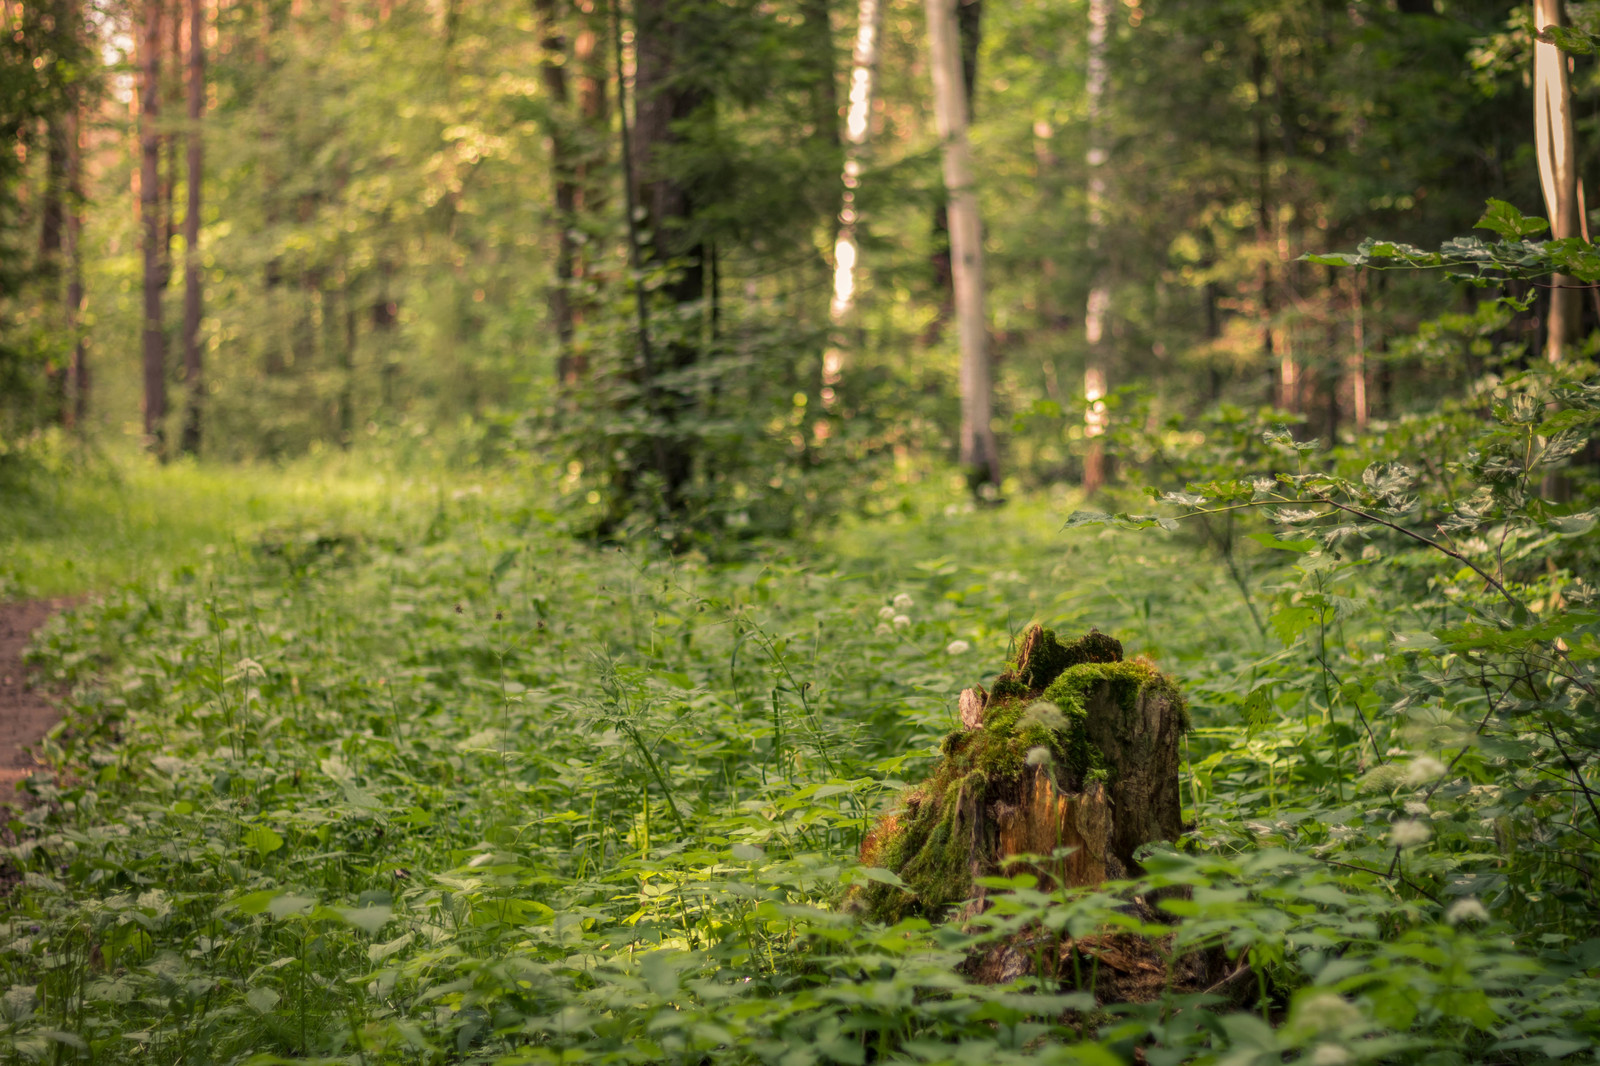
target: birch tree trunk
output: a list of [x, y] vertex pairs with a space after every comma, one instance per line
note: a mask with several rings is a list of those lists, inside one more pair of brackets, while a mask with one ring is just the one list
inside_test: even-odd
[[189, 36], [187, 103], [187, 197], [184, 224], [185, 267], [184, 271], [185, 289], [182, 328], [186, 403], [180, 447], [185, 454], [197, 455], [200, 449], [204, 389], [203, 362], [199, 336], [203, 305], [202, 268], [199, 246], [202, 208], [203, 178], [203, 120], [205, 105], [206, 60], [204, 46], [205, 0], [188, 0]]
[[824, 355], [822, 399], [825, 405], [833, 401], [833, 386], [839, 382], [843, 367], [845, 346], [840, 332], [854, 307], [859, 250], [856, 236], [858, 220], [855, 199], [869, 135], [881, 16], [881, 0], [859, 0], [856, 38], [853, 46], [849, 101], [844, 133], [845, 155], [842, 178], [843, 190], [834, 250], [834, 283], [829, 315], [835, 332], [833, 343]]
[[1106, 49], [1111, 0], [1090, 0], [1086, 91], [1088, 116], [1087, 184], [1088, 228], [1087, 241], [1092, 274], [1085, 315], [1086, 355], [1084, 389], [1086, 407], [1084, 432], [1090, 444], [1084, 458], [1083, 491], [1091, 494], [1104, 485], [1106, 477], [1103, 435], [1107, 427], [1107, 370], [1110, 359], [1108, 319], [1111, 308], [1110, 273], [1103, 245], [1104, 218], [1109, 154], [1105, 129], [1105, 101], [1109, 76]]
[[164, 239], [161, 208], [160, 157], [161, 141], [157, 125], [160, 113], [162, 33], [160, 0], [144, 0], [142, 13], [140, 106], [138, 128], [140, 146], [139, 199], [143, 270], [143, 317], [142, 338], [143, 384], [143, 426], [146, 446], [160, 455], [164, 454], [164, 423], [167, 407], [162, 297], [164, 286]]
[[[1553, 238], [1577, 237], [1582, 229], [1579, 211], [1578, 181], [1571, 95], [1567, 55], [1552, 44], [1536, 40], [1534, 67], [1535, 127], [1540, 181]], [[1565, 360], [1569, 348], [1576, 342], [1581, 314], [1581, 295], [1572, 278], [1556, 274], [1551, 292], [1545, 354], [1552, 363]], [[1534, 19], [1536, 31], [1566, 24], [1563, 0], [1534, 0]]]
[[943, 145], [943, 173], [947, 194], [960, 355], [961, 414], [960, 459], [974, 488], [1000, 482], [999, 456], [991, 426], [991, 378], [987, 347], [987, 325], [985, 316], [982, 236], [967, 127], [968, 115], [954, 0], [926, 0], [937, 126]]

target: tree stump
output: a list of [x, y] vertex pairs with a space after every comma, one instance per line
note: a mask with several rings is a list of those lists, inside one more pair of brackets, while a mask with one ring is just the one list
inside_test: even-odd
[[1175, 684], [1146, 660], [1124, 661], [1120, 642], [1096, 631], [1064, 644], [1051, 630], [1035, 625], [1024, 634], [1016, 659], [987, 692], [979, 685], [961, 693], [961, 726], [942, 741], [943, 756], [928, 780], [906, 792], [899, 809], [881, 819], [862, 844], [861, 861], [896, 873], [906, 889], [874, 881], [857, 889], [853, 903], [874, 918], [888, 923], [913, 914], [935, 919], [976, 914], [985, 906], [980, 878], [1019, 871], [1018, 855], [1042, 856], [1025, 867], [1041, 879], [1041, 888], [1091, 886], [1141, 872], [1134, 853], [1146, 843], [1177, 839], [1182, 831], [1179, 785], [1179, 739], [1189, 726], [1185, 704]]

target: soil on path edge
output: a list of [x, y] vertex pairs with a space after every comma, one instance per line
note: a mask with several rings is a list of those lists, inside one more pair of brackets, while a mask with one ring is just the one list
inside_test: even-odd
[[36, 770], [37, 765], [29, 749], [38, 743], [61, 717], [61, 711], [48, 689], [33, 686], [30, 674], [23, 661], [23, 654], [34, 632], [57, 611], [71, 605], [71, 600], [58, 599], [0, 603], [0, 806], [14, 798], [17, 784]]

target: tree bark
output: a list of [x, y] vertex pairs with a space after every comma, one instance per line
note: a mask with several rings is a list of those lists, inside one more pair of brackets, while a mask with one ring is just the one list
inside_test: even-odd
[[[935, 208], [932, 227], [932, 252], [930, 258], [934, 285], [940, 300], [938, 311], [926, 334], [930, 342], [936, 337], [954, 312], [956, 301], [949, 217], [947, 203], [939, 203]], [[976, 86], [982, 27], [982, 0], [956, 0], [956, 19], [961, 65], [961, 73], [969, 122], [975, 114]]]
[[699, 307], [706, 293], [707, 252], [692, 229], [695, 205], [689, 189], [665, 169], [665, 159], [681, 140], [678, 124], [694, 115], [705, 102], [704, 92], [684, 77], [683, 57], [693, 40], [693, 28], [682, 0], [637, 0], [635, 7], [635, 117], [632, 135], [633, 178], [650, 238], [643, 251], [650, 262], [681, 264], [659, 291], [677, 307], [676, 319], [685, 324], [662, 349], [663, 365], [646, 367], [646, 391], [655, 395], [654, 406], [667, 426], [654, 451], [666, 507], [675, 513], [682, 507], [682, 492], [692, 472], [692, 456], [688, 441], [671, 428], [691, 400], [677, 389], [662, 386], [661, 375], [692, 366], [699, 358]]
[[[1559, 239], [1579, 236], [1582, 227], [1579, 212], [1577, 163], [1567, 55], [1552, 44], [1536, 40], [1534, 63], [1535, 129], [1540, 181], [1550, 225], [1550, 237]], [[1550, 299], [1545, 354], [1551, 362], [1563, 362], [1577, 340], [1582, 310], [1581, 293], [1575, 280], [1565, 275], [1555, 275]], [[1535, 30], [1567, 25], [1562, 0], [1534, 0]]]
[[[176, 129], [161, 134], [166, 156], [162, 186], [163, 222], [163, 289], [169, 287], [176, 271], [172, 247], [179, 228], [176, 210], [176, 193], [179, 182], [179, 137]], [[184, 94], [182, 26], [184, 0], [158, 0], [164, 7], [163, 18], [167, 20], [168, 43], [166, 49], [171, 65], [163, 87], [163, 108], [169, 116], [169, 124], [182, 105]]]
[[161, 91], [162, 29], [160, 0], [144, 0], [142, 13], [140, 109], [138, 127], [140, 146], [140, 213], [143, 267], [143, 314], [142, 343], [144, 395], [143, 424], [146, 447], [164, 458], [166, 409], [165, 346], [162, 306], [164, 271], [160, 170], [161, 139], [158, 128]]
[[570, 94], [566, 72], [566, 38], [560, 24], [555, 0], [535, 0], [534, 7], [541, 24], [542, 78], [551, 103], [549, 127], [557, 236], [557, 251], [553, 283], [549, 295], [550, 311], [558, 339], [557, 379], [561, 385], [570, 388], [579, 382], [574, 349], [575, 321], [572, 296], [576, 278], [576, 251], [574, 233], [578, 195], [575, 167]]
[[187, 197], [184, 232], [185, 256], [185, 293], [183, 319], [184, 376], [187, 394], [181, 445], [184, 454], [198, 455], [201, 445], [202, 419], [204, 391], [203, 360], [199, 335], [203, 307], [202, 266], [199, 243], [201, 224], [203, 181], [203, 120], [205, 104], [204, 0], [189, 0], [189, 18], [187, 168]]
[[1366, 431], [1370, 415], [1367, 385], [1367, 345], [1365, 311], [1365, 274], [1358, 268], [1351, 281], [1352, 333], [1352, 344], [1346, 370], [1351, 415], [1355, 430], [1359, 435]]
[[[881, 17], [881, 0], [859, 0], [857, 32], [853, 49], [849, 101], [844, 138], [846, 152], [842, 178], [843, 189], [835, 243], [833, 296], [830, 307], [830, 317], [835, 327], [841, 326], [853, 308], [855, 293], [855, 274], [858, 261], [856, 229], [859, 218], [855, 205], [855, 194], [859, 184], [862, 160], [869, 136]], [[824, 385], [836, 384], [840, 365], [827, 366], [825, 359]]]
[[[68, 119], [67, 192], [65, 246], [68, 276], [66, 292], [66, 324], [73, 346], [67, 373], [64, 421], [68, 428], [81, 428], [87, 415], [90, 390], [90, 378], [87, 357], [87, 342], [82, 330], [82, 317], [85, 300], [82, 257], [83, 203], [81, 143], [81, 94], [75, 89]], [[71, 13], [76, 23], [78, 15], [75, 6]]]
[[961, 356], [960, 366], [961, 410], [960, 460], [974, 488], [1000, 482], [999, 454], [992, 430], [991, 384], [985, 311], [982, 236], [970, 146], [967, 135], [968, 115], [958, 36], [955, 0], [925, 0], [931, 48], [936, 119], [943, 146], [943, 175], [948, 198], [952, 265]]
[[1106, 401], [1111, 347], [1108, 326], [1111, 303], [1110, 275], [1104, 241], [1109, 142], [1105, 127], [1105, 106], [1109, 77], [1107, 46], [1111, 0], [1090, 0], [1086, 89], [1088, 117], [1087, 184], [1088, 226], [1088, 248], [1092, 274], [1085, 315], [1086, 358], [1084, 383], [1086, 448], [1082, 486], [1085, 494], [1093, 494], [1106, 482], [1106, 460], [1103, 437], [1108, 424]]

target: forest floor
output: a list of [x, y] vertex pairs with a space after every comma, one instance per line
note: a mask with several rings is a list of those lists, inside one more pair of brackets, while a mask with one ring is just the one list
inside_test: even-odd
[[34, 633], [58, 611], [72, 604], [74, 600], [60, 598], [0, 603], [0, 802], [10, 798], [11, 790], [33, 772], [36, 764], [31, 750], [60, 719], [61, 710], [57, 700], [46, 686], [38, 683], [24, 660], [24, 654]]

